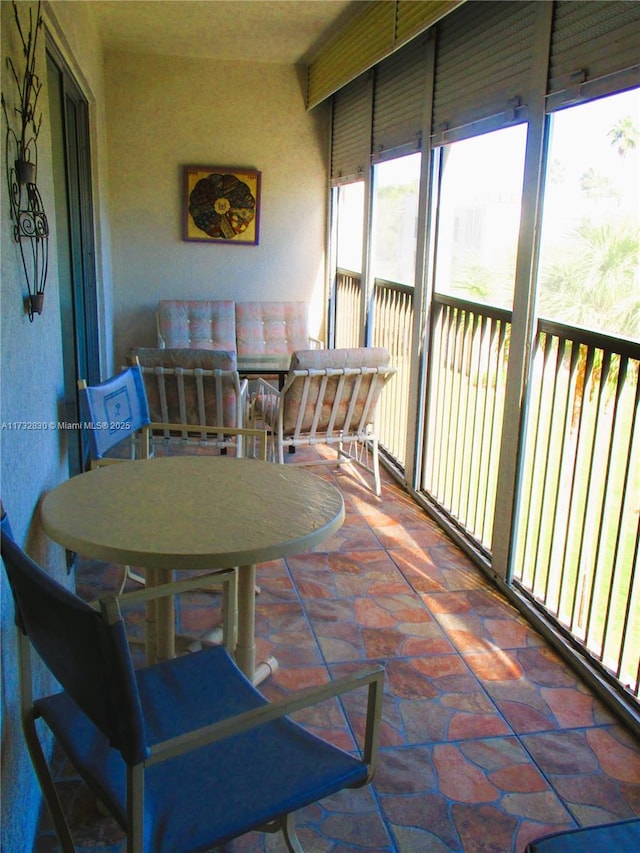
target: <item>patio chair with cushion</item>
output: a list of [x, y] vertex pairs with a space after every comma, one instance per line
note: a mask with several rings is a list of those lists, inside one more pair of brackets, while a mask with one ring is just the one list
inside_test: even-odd
[[235, 302], [226, 300], [160, 300], [156, 314], [158, 342], [160, 348], [189, 348], [236, 351]]
[[[293, 353], [288, 376], [281, 391], [259, 379], [258, 390], [251, 403], [251, 417], [253, 425], [262, 424], [270, 431], [271, 451], [278, 462], [284, 463], [284, 447], [328, 445], [336, 447], [338, 464], [347, 461], [353, 462], [373, 473], [375, 493], [379, 496], [381, 492], [376, 414], [381, 393], [386, 383], [397, 372], [389, 363], [389, 353], [383, 347], [321, 350], [300, 350]], [[323, 464], [314, 461], [293, 464]], [[371, 453], [371, 466], [368, 462], [369, 449]], [[326, 461], [335, 464], [336, 459]]]
[[[240, 380], [236, 365], [236, 352], [177, 348], [132, 348], [127, 355], [127, 363], [141, 366], [154, 439], [159, 437], [168, 443], [177, 431], [166, 428], [159, 430], [157, 424], [180, 424], [177, 436], [182, 442], [189, 442], [194, 435], [202, 446], [214, 446], [225, 452], [228, 447], [235, 447], [237, 456], [243, 456], [242, 435], [222, 431], [216, 434], [209, 427], [219, 426], [232, 429], [243, 428], [248, 401], [247, 380]], [[198, 434], [197, 426], [206, 428]]]
[[[125, 831], [129, 853], [195, 853], [213, 848], [252, 830], [283, 831], [289, 851], [302, 851], [293, 826], [292, 812], [343, 789], [362, 786], [370, 781], [376, 762], [381, 711], [383, 669], [377, 666], [295, 694], [270, 704], [237, 667], [225, 647], [213, 647], [134, 671], [117, 598], [107, 597], [94, 607], [75, 596], [36, 565], [15, 543], [5, 516], [1, 525], [2, 555], [14, 599], [19, 645], [21, 717], [27, 747], [64, 853], [76, 849], [40, 739], [39, 728], [44, 720], [75, 769]], [[368, 691], [363, 755], [347, 752], [306, 730], [288, 715], [363, 686]], [[33, 698], [31, 653], [34, 649], [61, 687], [54, 694]], [[130, 594], [135, 602], [167, 591], [159, 587]]]
[[298, 349], [319, 348], [321, 343], [309, 336], [308, 307], [304, 302], [286, 301], [277, 302], [255, 301], [254, 302], [235, 302], [236, 336], [238, 357], [262, 355], [289, 355]]

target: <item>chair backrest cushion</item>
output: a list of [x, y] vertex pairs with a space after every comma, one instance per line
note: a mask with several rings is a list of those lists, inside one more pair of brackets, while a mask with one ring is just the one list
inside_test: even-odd
[[132, 348], [126, 357], [129, 363], [135, 364], [137, 360], [142, 368], [151, 421], [190, 425], [238, 427], [239, 379], [236, 367], [236, 356], [234, 351], [205, 350], [178, 348], [159, 349], [153, 348]]
[[133, 366], [97, 385], [81, 388], [79, 392], [81, 417], [83, 422], [87, 426], [85, 431], [88, 441], [91, 459], [102, 459], [107, 452], [124, 440], [129, 438], [143, 426], [149, 423], [150, 417], [141, 369]]
[[126, 759], [133, 762], [140, 761], [147, 754], [144, 725], [141, 706], [122, 620], [107, 626], [102, 615], [57, 582], [32, 561], [10, 536], [10, 527], [3, 521], [1, 528], [1, 550], [16, 609], [16, 622], [42, 660], [67, 693]]
[[284, 301], [282, 302], [237, 302], [235, 307], [237, 351], [239, 355], [256, 355], [260, 354], [281, 355], [291, 353], [297, 349], [309, 346], [308, 310], [305, 302]]
[[[383, 348], [354, 348], [348, 349], [314, 350], [297, 351], [292, 355], [290, 371], [285, 388], [283, 427], [285, 434], [303, 433], [313, 429], [314, 433], [322, 433], [331, 427], [332, 433], [362, 431], [369, 424], [373, 423], [380, 394], [386, 380], [389, 364], [389, 352]], [[311, 371], [310, 375], [295, 376], [294, 371]]]
[[390, 360], [390, 355], [386, 348], [380, 347], [361, 347], [357, 348], [315, 349], [304, 349], [295, 351], [292, 355], [290, 370], [304, 369], [349, 368], [374, 367], [388, 367]]
[[236, 354], [234, 350], [219, 350], [188, 348], [166, 348], [132, 347], [127, 356], [128, 363], [134, 365], [136, 356], [141, 367], [153, 367], [160, 366], [170, 368], [180, 367], [186, 369], [198, 369], [213, 370], [218, 369], [228, 371], [236, 370], [237, 366]]
[[236, 334], [234, 301], [228, 300], [161, 300], [158, 305], [157, 316], [158, 346], [164, 348], [190, 348], [214, 350], [236, 350]]

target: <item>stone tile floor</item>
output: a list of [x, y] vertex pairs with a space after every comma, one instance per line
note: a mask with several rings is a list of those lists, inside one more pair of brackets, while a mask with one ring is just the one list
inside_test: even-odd
[[[306, 853], [417, 853], [446, 851], [520, 853], [530, 840], [548, 832], [640, 815], [640, 743], [490, 585], [483, 575], [396, 483], [385, 476], [382, 497], [377, 499], [364, 481], [349, 467], [312, 469], [333, 480], [345, 497], [346, 522], [339, 532], [315, 551], [258, 567], [260, 593], [256, 602], [256, 631], [259, 659], [275, 654], [280, 666], [261, 689], [273, 699], [295, 688], [322, 683], [365, 662], [381, 662], [387, 671], [379, 768], [371, 787], [340, 793], [296, 814], [298, 833]], [[56, 768], [61, 790], [70, 810], [79, 850], [125, 851], [120, 829], [97, 811], [93, 797], [71, 774], [61, 757]], [[358, 695], [304, 717], [309, 726], [350, 749], [362, 728], [362, 704]], [[217, 602], [210, 594], [196, 593], [182, 598], [178, 608], [179, 630], [196, 635], [215, 623]], [[76, 577], [80, 594], [90, 597], [117, 583], [120, 568], [81, 560]], [[286, 850], [281, 836], [251, 833], [216, 850], [232, 853], [273, 853]], [[48, 853], [59, 850], [45, 813], [34, 851]], [[142, 613], [130, 615], [131, 634], [142, 633]]]

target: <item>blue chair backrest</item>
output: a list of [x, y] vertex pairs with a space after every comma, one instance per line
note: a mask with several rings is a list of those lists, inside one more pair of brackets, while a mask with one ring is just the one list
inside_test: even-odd
[[83, 422], [88, 425], [86, 431], [91, 459], [102, 459], [106, 453], [125, 439], [130, 437], [143, 426], [150, 423], [149, 410], [141, 368], [136, 365], [124, 370], [119, 374], [99, 384], [80, 389], [80, 409]]
[[136, 763], [146, 757], [145, 730], [139, 696], [123, 623], [120, 618], [110, 625], [101, 614], [53, 579], [22, 551], [12, 537], [10, 524], [5, 513], [0, 523], [1, 553], [14, 600], [16, 624], [67, 693], [129, 763]]
[[8, 515], [3, 509], [1, 514], [0, 521], [0, 530], [12, 539], [14, 538]]

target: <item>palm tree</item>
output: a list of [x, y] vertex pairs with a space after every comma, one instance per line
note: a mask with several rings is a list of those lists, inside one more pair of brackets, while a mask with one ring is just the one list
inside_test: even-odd
[[625, 157], [629, 152], [637, 147], [639, 134], [637, 126], [634, 123], [632, 117], [629, 115], [620, 119], [609, 132], [608, 135], [611, 139], [611, 144], [617, 146], [618, 153], [621, 157]]
[[619, 196], [619, 194], [610, 178], [605, 175], [598, 173], [592, 166], [580, 177], [580, 187], [586, 194], [588, 198], [595, 199], [601, 199]]
[[596, 328], [610, 334], [640, 339], [640, 289], [637, 276], [640, 236], [638, 228], [608, 221], [596, 222], [584, 219], [576, 228], [571, 242], [558, 248], [543, 266], [540, 278], [540, 314], [584, 328]]

